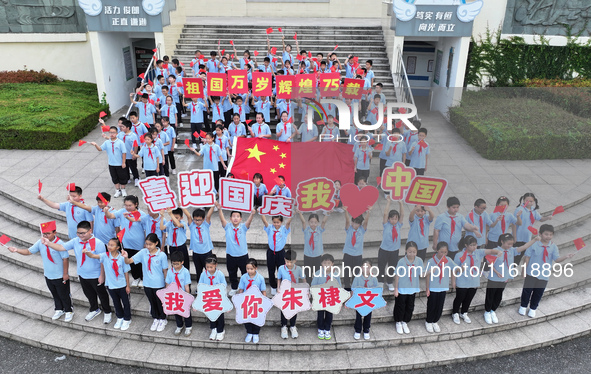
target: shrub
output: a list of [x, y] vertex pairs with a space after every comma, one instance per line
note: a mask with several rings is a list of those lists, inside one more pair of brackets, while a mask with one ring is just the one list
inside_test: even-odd
[[477, 91], [465, 91], [460, 106], [450, 108], [450, 119], [460, 135], [479, 153], [488, 159], [526, 160], [541, 159], [591, 158], [591, 120], [579, 117], [559, 107], [545, 103], [527, 96], [532, 89], [504, 89], [496, 88]]
[[68, 81], [59, 82], [43, 84], [33, 83], [12, 83], [0, 84], [0, 148], [7, 149], [69, 149], [72, 143], [82, 138], [96, 126], [100, 111], [108, 112], [108, 106], [102, 105], [98, 99], [96, 84]]
[[55, 83], [59, 81], [59, 78], [55, 75], [44, 70], [39, 71], [25, 70], [19, 70], [17, 71], [0, 71], [0, 84], [5, 83]]

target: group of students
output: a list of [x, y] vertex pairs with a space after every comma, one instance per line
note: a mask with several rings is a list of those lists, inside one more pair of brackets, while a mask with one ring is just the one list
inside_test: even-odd
[[[27, 250], [8, 247], [10, 251], [25, 255], [40, 253], [43, 260], [44, 274], [55, 303], [54, 319], [73, 320], [73, 308], [69, 293], [68, 251], [74, 250], [81, 287], [91, 306], [85, 320], [90, 321], [101, 313], [100, 302], [105, 324], [111, 323], [112, 310], [107, 295], [111, 296], [117, 319], [114, 327], [126, 331], [131, 322], [130, 290], [132, 286], [143, 287], [150, 304], [150, 312], [153, 318], [152, 331], [162, 331], [168, 323], [156, 291], [174, 282], [191, 293], [190, 250], [199, 284], [226, 284], [226, 276], [217, 267], [210, 230], [215, 206], [225, 234], [226, 267], [230, 285], [229, 297], [245, 291], [255, 284], [266, 296], [265, 278], [257, 271], [257, 260], [249, 256], [246, 235], [256, 214], [254, 208], [244, 223], [241, 211], [232, 211], [228, 221], [218, 202], [207, 210], [195, 209], [191, 214], [186, 208], [148, 213], [138, 210], [138, 198], [129, 194], [124, 200], [124, 208], [117, 210], [109, 206], [110, 195], [104, 191], [96, 197], [97, 206], [88, 206], [82, 198], [81, 187], [71, 187], [66, 203], [55, 203], [39, 195], [39, 199], [50, 207], [66, 213], [69, 241], [57, 239], [55, 221], [41, 225], [42, 238]], [[440, 332], [439, 322], [447, 292], [455, 288], [452, 316], [453, 323], [472, 323], [467, 313], [480, 284], [482, 263], [485, 256], [494, 256], [488, 263], [484, 319], [487, 324], [499, 323], [496, 311], [500, 304], [506, 284], [522, 270], [525, 277], [519, 314], [534, 317], [551, 272], [545, 270], [554, 262], [559, 263], [573, 257], [574, 253], [561, 256], [553, 239], [554, 227], [543, 223], [536, 238], [529, 229], [536, 222], [552, 218], [539, 215], [537, 198], [531, 193], [525, 193], [513, 213], [508, 212], [509, 199], [503, 196], [497, 199], [495, 213], [488, 215], [484, 199], [477, 199], [472, 210], [465, 217], [458, 213], [460, 202], [456, 197], [447, 198], [447, 211], [436, 217], [428, 207], [415, 206], [409, 215], [410, 229], [403, 254], [400, 235], [405, 212], [400, 201], [398, 210], [391, 210], [389, 198], [383, 213], [383, 235], [377, 258], [378, 277], [371, 275], [372, 260], [363, 257], [364, 239], [372, 206], [360, 217], [351, 217], [346, 206], [340, 206], [344, 210], [346, 235], [343, 250], [343, 267], [361, 267], [360, 275], [351, 281], [351, 276], [344, 271], [342, 286], [347, 289], [379, 287], [382, 282], [395, 297], [394, 318], [397, 333], [409, 334], [408, 324], [413, 315], [416, 295], [421, 291], [420, 277], [426, 280], [427, 310], [425, 325], [428, 332]], [[270, 223], [261, 215], [268, 241], [266, 260], [271, 295], [276, 295], [282, 279], [319, 285], [335, 279], [341, 286], [341, 279], [334, 270], [335, 257], [323, 250], [323, 236], [330, 211], [321, 221], [316, 213], [309, 214], [307, 222], [301, 212], [294, 209], [301, 221], [304, 238], [304, 269], [296, 264], [297, 252], [284, 248], [291, 229], [291, 218], [284, 221], [283, 216], [273, 216]], [[320, 310], [317, 317], [318, 339], [331, 339], [332, 313]], [[354, 339], [370, 339], [371, 313], [363, 317], [356, 312]], [[288, 320], [281, 314], [281, 337], [286, 339], [290, 329], [293, 339], [298, 336], [295, 316]], [[224, 314], [210, 324], [212, 340], [222, 340], [224, 336]], [[186, 336], [191, 335], [192, 319], [177, 316], [175, 334], [180, 335], [184, 326]], [[260, 326], [246, 324], [246, 342], [259, 342]], [[434, 225], [432, 247], [435, 253], [427, 259], [430, 224]], [[190, 233], [190, 244], [187, 248], [187, 228]], [[359, 179], [359, 187], [363, 188], [365, 180]]]

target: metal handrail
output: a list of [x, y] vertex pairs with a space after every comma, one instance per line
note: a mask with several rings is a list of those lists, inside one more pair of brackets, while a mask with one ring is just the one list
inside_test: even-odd
[[[395, 70], [392, 74], [396, 96], [399, 102], [409, 102], [416, 106], [406, 71], [401, 50], [399, 48], [397, 51], [397, 59], [395, 67]], [[413, 118], [420, 120], [417, 112]], [[397, 85], [399, 87], [399, 93]]]
[[[158, 53], [160, 50], [160, 44], [161, 46], [160, 42], [156, 47], [157, 51], [152, 55], [156, 57], [156, 58], [153, 57], [150, 62], [145, 72], [141, 82], [143, 84], [146, 80], [149, 73], [153, 68], [158, 57]], [[129, 118], [129, 115], [134, 105], [135, 104], [131, 103], [125, 115], [126, 118]], [[136, 100], [138, 96], [137, 90], [134, 96], [134, 100]]]

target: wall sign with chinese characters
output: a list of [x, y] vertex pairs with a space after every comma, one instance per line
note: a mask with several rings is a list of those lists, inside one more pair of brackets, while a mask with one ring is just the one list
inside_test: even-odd
[[393, 6], [396, 17], [393, 17], [393, 23], [392, 27], [395, 31], [397, 36], [438, 36], [463, 37], [471, 36], [473, 23], [474, 18], [479, 14], [483, 4], [483, 0], [474, 0], [476, 1], [463, 0], [459, 6], [453, 5], [453, 0], [445, 1], [435, 4], [429, 4], [421, 5], [421, 0], [393, 0]]
[[86, 21], [89, 31], [150, 32], [161, 32], [164, 25], [168, 24], [169, 20], [168, 12], [176, 7], [175, 1], [163, 0], [78, 0], [79, 5], [86, 15]]

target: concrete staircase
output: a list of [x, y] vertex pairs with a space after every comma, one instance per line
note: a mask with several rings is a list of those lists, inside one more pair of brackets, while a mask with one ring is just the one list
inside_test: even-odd
[[[471, 312], [472, 324], [455, 325], [450, 318], [453, 292], [447, 297], [440, 325], [443, 332], [429, 335], [424, 328], [426, 300], [423, 294], [418, 297], [410, 335], [396, 335], [392, 318], [393, 296], [385, 290], [387, 306], [373, 313], [371, 340], [353, 340], [354, 311], [347, 309], [335, 316], [332, 341], [323, 341], [316, 339], [315, 312], [309, 311], [298, 315], [299, 339], [282, 340], [279, 336], [279, 310], [272, 310], [261, 332], [261, 341], [258, 345], [244, 343], [245, 329], [236, 323], [232, 312], [226, 314], [227, 337], [221, 342], [208, 341], [209, 329], [203, 314], [194, 313], [194, 331], [190, 338], [173, 336], [174, 319], [161, 334], [149, 331], [150, 320], [147, 300], [140, 289], [132, 289], [132, 325], [126, 333], [102, 324], [100, 317], [90, 322], [84, 321], [88, 303], [82, 292], [74, 263], [71, 267], [72, 295], [76, 312], [73, 322], [52, 321], [53, 303], [46, 287], [39, 256], [20, 256], [0, 249], [0, 335], [32, 345], [71, 355], [162, 370], [173, 370], [203, 373], [234, 373], [249, 368], [257, 372], [320, 372], [367, 373], [419, 368], [500, 356], [565, 341], [591, 332], [590, 253], [584, 250], [572, 259], [573, 276], [552, 277], [535, 319], [517, 315], [522, 279], [511, 281], [506, 289], [502, 306], [498, 311], [500, 324], [488, 325], [481, 318], [485, 290], [478, 290]], [[59, 236], [65, 237], [65, 221], [62, 215], [37, 204], [32, 193], [23, 190], [5, 180], [0, 181], [0, 233], [9, 235], [16, 247], [28, 247], [38, 239], [37, 223], [57, 219]], [[555, 238], [562, 254], [574, 251], [572, 240], [578, 237], [591, 240], [588, 230], [591, 220], [591, 189], [568, 203], [565, 198], [566, 213], [555, 216], [552, 222], [558, 230]], [[365, 242], [365, 256], [377, 261], [378, 240]], [[325, 250], [342, 259], [340, 246], [334, 243]], [[264, 260], [264, 250], [255, 247], [250, 249], [250, 256]], [[224, 247], [218, 242], [215, 248], [223, 261]], [[294, 221], [293, 232], [301, 231]], [[266, 278], [265, 266], [258, 268]], [[232, 350], [241, 350], [240, 354], [232, 354]], [[225, 271], [223, 262], [219, 267]]]

